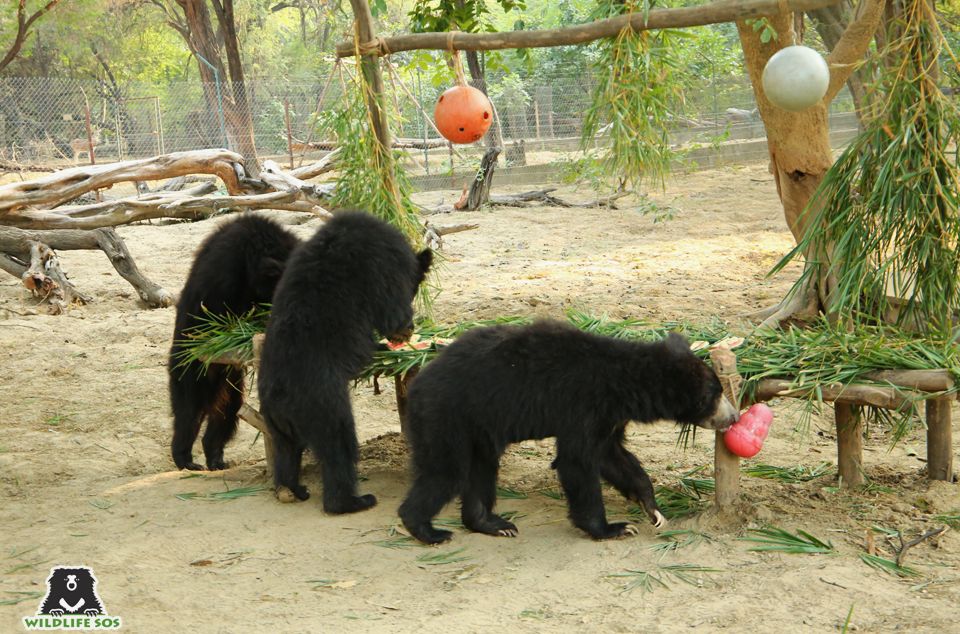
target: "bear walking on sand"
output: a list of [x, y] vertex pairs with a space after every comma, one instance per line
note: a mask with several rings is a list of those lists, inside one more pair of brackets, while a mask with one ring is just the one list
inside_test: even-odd
[[171, 404], [174, 416], [171, 450], [174, 461], [178, 469], [201, 470], [202, 466], [193, 462], [192, 449], [204, 418], [207, 424], [202, 442], [207, 468], [211, 470], [224, 469], [223, 448], [236, 432], [238, 411], [243, 401], [244, 377], [242, 369], [214, 363], [207, 368], [196, 360], [182, 365], [179, 358], [186, 334], [204, 318], [204, 311], [217, 315], [245, 313], [258, 304], [269, 302], [291, 253], [300, 242], [294, 235], [273, 221], [252, 214], [242, 216], [223, 225], [200, 246], [177, 305], [176, 319], [168, 369]]
[[554, 465], [567, 498], [571, 522], [597, 540], [637, 533], [636, 527], [625, 522], [607, 523], [601, 492], [601, 476], [628, 499], [640, 504], [658, 528], [665, 521], [656, 503], [652, 483], [636, 457], [623, 446], [627, 422], [648, 423], [664, 418], [711, 429], [725, 429], [735, 422], [738, 412], [728, 401], [714, 372], [692, 353], [686, 340], [675, 333], [656, 343], [632, 342], [586, 333], [561, 322], [545, 321], [522, 327], [502, 326], [473, 329], [460, 337], [417, 375], [408, 391], [407, 433], [412, 452], [414, 482], [398, 512], [407, 530], [423, 543], [438, 543], [450, 540], [452, 532], [433, 528], [431, 519], [455, 496], [460, 494], [462, 521], [469, 530], [493, 535], [516, 536], [518, 527], [493, 512], [499, 459], [509, 443], [555, 436], [557, 455]]
[[376, 504], [375, 496], [357, 494], [358, 446], [348, 384], [369, 363], [377, 346], [374, 331], [391, 340], [406, 339], [412, 333], [413, 301], [433, 257], [429, 249], [416, 254], [398, 230], [367, 213], [356, 211], [336, 215], [293, 255], [276, 290], [261, 356], [258, 382], [261, 410], [274, 441], [274, 485], [288, 488], [298, 499], [305, 500], [310, 494], [300, 482], [301, 454], [308, 447], [322, 464], [323, 508], [329, 514], [362, 511]]

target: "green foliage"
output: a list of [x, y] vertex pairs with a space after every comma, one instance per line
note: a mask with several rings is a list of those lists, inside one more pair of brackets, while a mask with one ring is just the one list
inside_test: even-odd
[[832, 276], [837, 280], [827, 309], [845, 321], [894, 321], [924, 330], [950, 332], [960, 309], [960, 218], [958, 212], [960, 189], [956, 149], [960, 134], [960, 113], [955, 103], [941, 92], [933, 62], [943, 55], [943, 38], [936, 24], [928, 19], [928, 3], [918, 0], [904, 7], [906, 21], [890, 26], [901, 32], [881, 56], [890, 63], [883, 65], [878, 111], [866, 122], [865, 129], [847, 148], [829, 170], [806, 210], [808, 230], [796, 248], [775, 267], [774, 272], [802, 253], [811, 263], [795, 288], [810, 281], [811, 276]]
[[822, 462], [812, 468], [801, 465], [791, 467], [782, 467], [760, 463], [742, 466], [741, 472], [746, 475], [766, 479], [773, 479], [785, 483], [798, 483], [805, 482], [835, 473], [830, 462]]
[[[606, 171], [620, 179], [620, 186], [638, 189], [643, 182], [662, 186], [676, 152], [671, 149], [667, 132], [671, 118], [679, 109], [682, 99], [680, 84], [677, 78], [678, 66], [674, 51], [674, 43], [684, 36], [681, 32], [668, 29], [635, 33], [627, 27], [617, 37], [599, 43], [599, 56], [593, 66], [598, 80], [592, 98], [592, 104], [585, 114], [582, 133], [582, 148], [590, 147], [604, 126], [610, 125], [611, 146], [604, 159]], [[635, 11], [649, 12], [651, 4], [634, 0], [601, 0], [593, 18], [600, 19]]]
[[[749, 396], [763, 378], [776, 378], [791, 381], [787, 389], [798, 391], [808, 409], [822, 402], [821, 386], [828, 384], [887, 385], [869, 378], [868, 373], [881, 370], [899, 370], [946, 369], [960, 385], [960, 349], [955, 342], [902, 331], [891, 327], [859, 326], [850, 330], [839, 329], [824, 321], [809, 327], [757, 331], [737, 349], [738, 368], [744, 379], [743, 394]], [[410, 346], [395, 350], [380, 350], [358, 379], [400, 376], [433, 360], [445, 344], [441, 340], [453, 338], [472, 328], [503, 324], [530, 324], [528, 317], [515, 316], [447, 325], [422, 324], [417, 332], [421, 339], [431, 341], [426, 349], [416, 349]], [[567, 314], [568, 321], [582, 330], [616, 338], [646, 341], [660, 340], [671, 332], [680, 332], [692, 340], [712, 344], [730, 335], [722, 323], [694, 325], [677, 322], [654, 324], [636, 318], [615, 321], [571, 309]], [[188, 338], [184, 358], [202, 360], [228, 352], [237, 355], [249, 354], [252, 334], [263, 330], [266, 314], [260, 314], [243, 323], [230, 317], [200, 325]], [[879, 424], [893, 429], [893, 442], [899, 441], [911, 428], [916, 419], [913, 407], [893, 413], [881, 409], [864, 408], [866, 414]], [[682, 512], [697, 507], [701, 492], [712, 490], [712, 481], [687, 478], [678, 491], [657, 490], [668, 500], [674, 499]], [[786, 481], [792, 478], [818, 477], [816, 467], [807, 473], [783, 471], [773, 477]], [[684, 426], [678, 439], [685, 446], [696, 427]], [[694, 353], [708, 360], [708, 346], [702, 345]], [[960, 388], [954, 387], [944, 394], [952, 394]]]
[[869, 566], [884, 573], [900, 578], [907, 578], [920, 576], [920, 572], [913, 568], [906, 566], [897, 564], [896, 561], [879, 556], [866, 553], [860, 553], [860, 559]]
[[750, 26], [754, 32], [760, 32], [759, 40], [764, 44], [778, 40], [779, 35], [776, 30], [767, 17], [762, 17], [754, 19], [748, 19], [744, 21]]
[[639, 588], [645, 593], [649, 592], [659, 587], [669, 589], [668, 581], [672, 580], [681, 582], [698, 587], [703, 585], [703, 579], [700, 575], [704, 573], [711, 573], [722, 572], [722, 570], [694, 564], [680, 564], [658, 565], [654, 571], [650, 571], [631, 569], [624, 572], [607, 575], [608, 578], [621, 578], [629, 580], [621, 588], [621, 592], [627, 592]]
[[[490, 9], [486, 0], [417, 0], [409, 14], [411, 30], [415, 32], [424, 32], [449, 31], [453, 29], [469, 32], [496, 31], [489, 19]], [[525, 9], [525, 0], [493, 0], [505, 12]]]
[[[399, 154], [383, 148], [377, 141], [371, 116], [363, 100], [363, 92], [367, 89], [361, 73], [357, 73], [345, 92], [343, 108], [325, 112], [320, 118], [322, 133], [336, 139], [341, 152], [338, 158], [338, 179], [332, 202], [334, 207], [356, 207], [369, 212], [397, 227], [414, 245], [422, 242], [422, 227], [414, 205], [410, 199], [411, 186], [407, 177], [400, 165]], [[390, 108], [386, 99], [382, 99], [383, 106]]]
[[205, 367], [209, 365], [209, 360], [227, 354], [231, 354], [242, 360], [252, 359], [252, 336], [264, 331], [269, 314], [269, 305], [260, 305], [238, 316], [232, 313], [217, 314], [211, 312], [204, 307], [202, 316], [197, 325], [186, 330], [183, 334], [184, 338], [179, 341], [180, 349], [174, 357], [177, 364], [176, 368], [185, 368], [190, 362], [201, 361]]
[[770, 527], [762, 529], [753, 529], [749, 531], [754, 536], [738, 538], [742, 540], [758, 544], [748, 549], [749, 551], [774, 552], [779, 552], [791, 554], [821, 554], [834, 553], [835, 549], [831, 542], [825, 542], [805, 531], [798, 529], [795, 535], [785, 530], [774, 527]]
[[243, 497], [254, 496], [271, 488], [263, 485], [252, 485], [250, 486], [240, 487], [219, 492], [202, 493], [190, 492], [180, 493], [175, 496], [177, 499], [185, 501], [189, 500], [212, 501], [227, 501]]

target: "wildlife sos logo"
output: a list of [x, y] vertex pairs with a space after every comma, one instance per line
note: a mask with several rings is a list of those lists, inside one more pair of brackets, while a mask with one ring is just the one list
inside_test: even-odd
[[40, 604], [36, 616], [23, 617], [23, 622], [26, 629], [47, 631], [64, 630], [115, 630], [121, 628], [121, 618], [117, 616], [109, 616], [96, 590], [97, 580], [91, 568], [84, 566], [54, 566], [46, 580], [47, 588], [46, 594]]

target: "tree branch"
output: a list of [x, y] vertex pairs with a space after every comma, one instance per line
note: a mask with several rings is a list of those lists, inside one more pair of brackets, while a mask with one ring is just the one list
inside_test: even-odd
[[19, 0], [17, 12], [17, 32], [13, 43], [8, 51], [0, 61], [0, 72], [16, 58], [20, 51], [29, 33], [29, 30], [35, 21], [54, 8], [62, 0], [51, 0], [28, 18], [26, 16], [25, 0]]
[[823, 99], [824, 103], [829, 104], [842, 88], [856, 68], [857, 63], [862, 60], [877, 29], [883, 14], [886, 0], [861, 0], [856, 16], [846, 29], [843, 35], [826, 60], [830, 69], [830, 80], [827, 91]]
[[[485, 33], [441, 32], [410, 34], [387, 38], [380, 38], [360, 43], [361, 54], [382, 56], [403, 51], [428, 49], [437, 50], [490, 50], [549, 47], [584, 43], [607, 37], [615, 37], [627, 27], [636, 31], [697, 26], [779, 14], [782, 8], [792, 12], [803, 12], [836, 4], [842, 0], [743, 0], [737, 4], [721, 1], [701, 6], [672, 9], [658, 9], [643, 13], [633, 13], [577, 26], [555, 29]], [[336, 48], [337, 57], [351, 57], [356, 53], [353, 41], [339, 43]]]

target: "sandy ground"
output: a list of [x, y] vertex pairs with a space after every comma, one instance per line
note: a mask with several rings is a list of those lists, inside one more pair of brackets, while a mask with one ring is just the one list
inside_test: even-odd
[[[903, 530], [909, 537], [936, 525], [931, 516], [960, 510], [960, 491], [955, 484], [928, 484], [923, 475], [924, 439], [919, 431], [891, 450], [881, 429], [871, 429], [864, 460], [873, 485], [858, 493], [839, 492], [833, 474], [800, 485], [743, 477], [746, 511], [737, 523], [723, 523], [708, 512], [670, 525], [702, 532], [710, 538], [666, 553], [654, 548], [664, 542], [647, 523], [635, 539], [593, 543], [567, 523], [564, 502], [542, 494], [556, 488], [549, 443], [523, 443], [505, 456], [500, 486], [527, 493], [526, 499], [500, 499], [498, 510], [518, 512], [519, 538], [510, 540], [457, 532], [452, 543], [439, 548], [389, 548], [408, 477], [391, 384], [377, 397], [368, 385], [355, 392], [356, 418], [364, 449], [362, 490], [380, 497], [375, 510], [344, 517], [325, 516], [317, 496], [303, 504], [280, 504], [265, 490], [226, 501], [177, 498], [184, 493], [206, 494], [266, 483], [261, 443], [246, 424], [226, 451], [231, 470], [200, 475], [175, 472], [168, 451], [170, 424], [164, 364], [173, 325], [174, 309], [147, 310], [100, 253], [68, 252], [61, 255], [74, 282], [98, 301], [62, 316], [47, 316], [12, 278], [0, 278], [0, 622], [0, 631], [19, 631], [19, 618], [35, 613], [49, 568], [60, 563], [92, 566], [106, 607], [134, 632], [420, 632], [531, 631], [676, 632], [687, 631], [828, 632], [840, 629], [852, 607], [851, 631], [956, 632], [960, 589], [960, 535], [955, 531], [911, 549], [907, 560], [922, 576], [904, 582], [861, 563], [866, 533], [874, 526]], [[672, 320], [728, 319], [778, 300], [796, 275], [795, 267], [770, 280], [764, 274], [792, 244], [777, 205], [774, 184], [762, 164], [677, 176], [654, 200], [675, 209], [674, 219], [658, 223], [633, 209], [614, 211], [536, 207], [434, 217], [435, 223], [477, 222], [480, 229], [448, 236], [436, 314], [443, 321], [511, 314], [561, 315], [570, 306], [609, 316]], [[170, 290], [179, 291], [197, 245], [219, 222], [120, 228], [144, 273]], [[713, 445], [705, 434], [688, 450], [676, 447], [676, 428], [664, 423], [631, 430], [629, 441], [657, 484], [672, 484], [693, 468], [710, 475]], [[836, 462], [831, 417], [815, 417], [807, 435], [793, 432], [799, 413], [787, 403], [775, 402], [777, 421], [758, 462], [787, 466]], [[750, 553], [745, 530], [768, 523], [793, 531], [801, 528], [836, 545], [833, 556]], [[667, 586], [628, 589], [627, 570], [659, 573]], [[662, 571], [674, 564], [694, 564], [715, 570], [692, 575], [691, 585]], [[607, 491], [608, 514], [622, 517], [628, 505], [615, 492]], [[422, 203], [451, 202], [457, 191], [420, 195]], [[318, 471], [310, 460], [304, 480], [316, 493], [321, 488]], [[316, 229], [313, 221], [295, 227], [304, 237]], [[459, 517], [454, 503], [440, 517]], [[562, 189], [572, 199], [590, 194]], [[437, 564], [424, 558], [449, 553]]]

